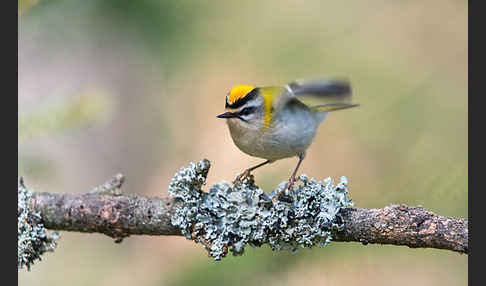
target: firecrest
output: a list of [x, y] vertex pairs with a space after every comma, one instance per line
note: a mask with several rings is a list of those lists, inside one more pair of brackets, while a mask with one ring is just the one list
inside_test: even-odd
[[249, 176], [251, 171], [280, 159], [297, 156], [299, 160], [295, 169], [291, 176], [285, 189], [290, 190], [293, 186], [297, 172], [306, 154], [307, 148], [311, 145], [319, 126], [327, 117], [329, 112], [358, 106], [359, 105], [350, 103], [352, 95], [350, 84], [347, 80], [327, 79], [316, 79], [304, 81], [295, 81], [284, 86], [257, 87], [250, 85], [237, 85], [230, 90], [226, 97], [225, 107], [226, 111], [216, 117], [226, 119], [232, 139], [237, 147], [248, 155], [265, 159], [266, 161], [245, 170], [236, 180], [242, 180]]

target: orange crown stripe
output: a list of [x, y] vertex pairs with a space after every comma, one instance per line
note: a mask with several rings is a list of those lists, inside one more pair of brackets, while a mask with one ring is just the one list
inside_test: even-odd
[[228, 104], [233, 104], [238, 100], [245, 97], [247, 94], [255, 88], [255, 86], [245, 85], [235, 85], [237, 86], [233, 87], [228, 96]]

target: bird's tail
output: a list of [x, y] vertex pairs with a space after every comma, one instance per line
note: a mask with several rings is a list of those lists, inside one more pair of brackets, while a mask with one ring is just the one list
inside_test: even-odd
[[329, 112], [339, 110], [346, 109], [359, 106], [359, 104], [339, 103], [331, 103], [329, 104], [313, 106], [310, 108], [315, 111], [325, 112]]

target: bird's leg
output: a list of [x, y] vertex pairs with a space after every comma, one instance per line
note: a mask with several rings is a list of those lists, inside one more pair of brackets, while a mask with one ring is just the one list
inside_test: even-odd
[[275, 200], [279, 200], [280, 196], [284, 193], [285, 193], [285, 190], [289, 190], [289, 191], [293, 188], [293, 184], [294, 184], [296, 179], [295, 178], [298, 170], [302, 162], [305, 157], [305, 152], [304, 152], [300, 154], [299, 155], [299, 160], [296, 167], [294, 171], [289, 179], [287, 186], [278, 193], [275, 198], [277, 199]]
[[252, 167], [247, 169], [242, 173], [237, 176], [234, 182], [238, 181], [242, 182], [244, 179], [249, 177], [250, 176], [250, 172], [260, 167], [272, 162], [271, 160], [268, 160], [264, 162]]

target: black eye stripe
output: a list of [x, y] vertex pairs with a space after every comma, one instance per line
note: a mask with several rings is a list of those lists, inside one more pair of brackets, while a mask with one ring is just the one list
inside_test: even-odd
[[246, 107], [242, 109], [239, 113], [239, 115], [248, 115], [254, 112], [255, 111], [255, 107]]

